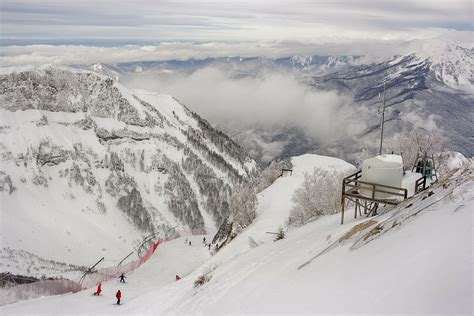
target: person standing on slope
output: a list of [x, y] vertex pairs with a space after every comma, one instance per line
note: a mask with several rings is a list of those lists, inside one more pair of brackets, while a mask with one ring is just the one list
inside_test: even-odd
[[122, 273], [119, 277], [119, 282], [124, 283], [125, 283], [126, 276], [125, 278], [124, 273]]
[[119, 289], [116, 294], [117, 301], [117, 305], [120, 305], [121, 297], [121, 292]]

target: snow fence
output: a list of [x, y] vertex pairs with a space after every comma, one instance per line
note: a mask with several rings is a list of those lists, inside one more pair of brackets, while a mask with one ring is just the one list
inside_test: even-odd
[[94, 287], [99, 283], [105, 282], [119, 277], [122, 273], [126, 275], [130, 272], [134, 271], [147, 261], [149, 260], [158, 246], [162, 241], [159, 240], [155, 243], [151, 247], [144, 256], [139, 259], [117, 267], [110, 267], [98, 269], [96, 272], [86, 275], [81, 284], [84, 289]]
[[160, 240], [155, 243], [152, 246], [143, 257], [122, 266], [103, 268], [87, 275], [81, 283], [79, 279], [75, 280], [60, 279], [58, 280], [43, 280], [31, 283], [18, 285], [10, 287], [0, 288], [0, 306], [17, 302], [24, 300], [32, 299], [47, 296], [57, 295], [69, 293], [73, 293], [96, 286], [98, 283], [107, 281], [119, 277], [122, 273], [127, 274], [135, 270], [150, 259], [158, 246], [162, 241]]
[[206, 234], [207, 227], [190, 230], [180, 230], [175, 232], [173, 236], [159, 240], [153, 244], [144, 256], [139, 259], [117, 267], [112, 267], [102, 268], [85, 276], [83, 280], [78, 279], [74, 280], [63, 279], [55, 280], [44, 280], [27, 284], [23, 284], [10, 287], [0, 288], [0, 306], [17, 302], [24, 300], [32, 299], [45, 296], [50, 296], [76, 292], [95, 287], [99, 283], [107, 281], [118, 277], [123, 273], [125, 275], [135, 270], [150, 259], [153, 254], [160, 243], [168, 241], [180, 237]]

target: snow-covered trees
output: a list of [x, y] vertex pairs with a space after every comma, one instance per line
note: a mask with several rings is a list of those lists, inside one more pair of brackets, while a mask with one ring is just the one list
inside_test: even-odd
[[306, 223], [311, 219], [316, 218], [322, 215], [335, 213], [340, 210], [341, 182], [346, 173], [338, 172], [331, 170], [318, 168], [314, 168], [312, 173], [305, 173], [303, 183], [295, 192], [292, 199], [294, 203], [294, 207], [290, 211], [290, 224], [302, 225]]
[[234, 223], [236, 227], [241, 229], [246, 227], [252, 223], [256, 216], [257, 200], [255, 190], [253, 185], [246, 183], [235, 189], [232, 194], [230, 208]]
[[163, 165], [166, 169], [169, 175], [169, 176], [164, 185], [164, 190], [167, 197], [167, 204], [169, 209], [181, 222], [189, 225], [191, 229], [200, 228], [204, 227], [204, 222], [196, 195], [191, 186], [186, 176], [179, 165], [164, 156], [163, 159]]
[[147, 209], [143, 206], [143, 200], [139, 191], [135, 188], [133, 188], [130, 193], [125, 196], [120, 197], [117, 204], [120, 209], [127, 214], [130, 219], [139, 230], [152, 232], [154, 230], [153, 223]]
[[282, 169], [292, 169], [291, 159], [286, 159], [279, 161], [272, 161], [270, 165], [263, 170], [260, 175], [256, 189], [257, 193], [262, 191], [268, 187], [276, 181], [280, 177], [282, 173]]
[[276, 161], [272, 161], [272, 163], [266, 168], [262, 171], [261, 176], [259, 180], [258, 188], [257, 188], [259, 192], [270, 186], [281, 174], [281, 170], [282, 170], [281, 164]]
[[219, 178], [212, 168], [207, 165], [195, 154], [192, 151], [189, 147], [185, 147], [184, 151], [186, 158], [182, 160], [181, 165], [184, 171], [188, 174], [192, 174], [195, 182], [198, 186], [200, 195], [206, 198], [205, 207], [212, 216], [216, 223], [222, 223], [225, 218], [229, 215], [229, 204], [231, 187], [226, 182]]
[[[35, 70], [0, 74], [0, 107], [3, 111], [1, 129], [6, 138], [25, 140], [21, 142], [3, 141], [0, 150], [6, 170], [0, 170], [0, 191], [17, 196], [50, 188], [51, 198], [38, 203], [44, 218], [50, 218], [49, 212], [64, 207], [73, 217], [66, 216], [64, 225], [72, 227], [76, 218], [99, 214], [106, 226], [114, 227], [125, 219], [129, 225], [120, 225], [131, 237], [122, 240], [128, 246], [133, 246], [139, 236], [151, 232], [165, 232], [176, 223], [191, 229], [203, 229], [207, 226], [220, 225], [230, 216], [231, 194], [233, 187], [258, 177], [260, 169], [247, 153], [227, 136], [169, 97], [132, 92], [108, 79], [88, 72], [65, 68], [41, 67]], [[103, 238], [103, 245], [111, 245], [113, 238]], [[204, 222], [203, 213], [211, 215], [210, 222]], [[45, 241], [47, 237], [37, 234], [38, 241]], [[102, 229], [100, 233], [111, 234], [113, 230]], [[56, 248], [62, 248], [61, 240], [57, 240]], [[34, 200], [42, 195], [34, 193]], [[237, 219], [241, 215], [236, 207]], [[58, 226], [51, 222], [51, 228]]]
[[404, 166], [407, 169], [411, 169], [415, 162], [417, 155], [427, 153], [428, 155], [440, 153], [446, 150], [446, 140], [438, 129], [434, 129], [430, 131], [420, 127], [419, 127], [408, 133], [401, 133], [397, 134], [392, 138], [387, 141], [385, 147], [387, 152], [393, 152], [396, 154], [402, 154]]
[[222, 154], [215, 151], [208, 147], [201, 134], [198, 130], [189, 127], [185, 134], [186, 134], [188, 143], [190, 143], [193, 148], [197, 150], [209, 161], [222, 171], [227, 173], [233, 182], [237, 183], [242, 181], [242, 177], [239, 173], [226, 159]]

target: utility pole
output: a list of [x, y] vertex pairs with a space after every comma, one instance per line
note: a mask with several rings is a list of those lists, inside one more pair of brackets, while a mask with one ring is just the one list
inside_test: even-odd
[[385, 105], [386, 87], [386, 82], [384, 79], [384, 85], [383, 102], [382, 108], [381, 125], [381, 135], [380, 140], [379, 155], [382, 155], [383, 140], [384, 124]]

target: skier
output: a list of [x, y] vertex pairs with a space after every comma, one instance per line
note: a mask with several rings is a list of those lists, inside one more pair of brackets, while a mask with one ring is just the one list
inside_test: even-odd
[[117, 305], [120, 305], [121, 296], [121, 292], [119, 289], [116, 294], [117, 301]]
[[100, 296], [101, 290], [101, 283], [98, 283], [97, 291], [94, 293], [92, 294], [95, 295]]
[[193, 245], [192, 244], [190, 240], [189, 242], [189, 246]]
[[178, 275], [176, 275], [175, 279], [176, 277], [176, 281], [178, 281], [182, 278]]
[[203, 237], [203, 244], [207, 243], [206, 242], [206, 237]]
[[208, 246], [208, 250], [212, 249], [211, 248], [211, 243], [209, 243]]
[[119, 277], [120, 281], [119, 279], [119, 282], [123, 283], [127, 283], [125, 282], [126, 276], [125, 278], [124, 273], [122, 273]]

